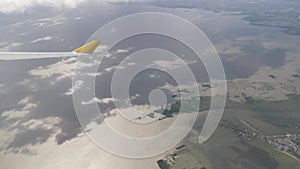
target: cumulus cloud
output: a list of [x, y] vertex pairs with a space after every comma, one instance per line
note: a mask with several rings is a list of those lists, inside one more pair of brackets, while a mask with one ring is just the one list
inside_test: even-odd
[[83, 101], [82, 104], [85, 105], [96, 103], [105, 103], [106, 104], [114, 101], [114, 99], [112, 98], [104, 98], [100, 99], [96, 97], [94, 98], [90, 99], [92, 100], [87, 101]]
[[44, 79], [44, 78], [48, 78], [53, 76], [56, 75], [58, 76], [56, 80], [61, 80], [70, 77], [72, 77], [76, 62], [76, 58], [69, 58], [69, 59], [58, 62], [54, 64], [50, 65], [46, 67], [38, 67], [40, 68], [30, 70], [29, 73], [34, 76], [38, 76]]
[[18, 105], [20, 105], [24, 107], [21, 109], [14, 109], [5, 111], [2, 113], [2, 117], [4, 117], [8, 120], [20, 118], [24, 117], [25, 115], [31, 112], [31, 110], [37, 106], [37, 103], [30, 103], [30, 102], [32, 98], [31, 96], [27, 97], [26, 97], [18, 102]]
[[65, 93], [65, 95], [72, 95], [76, 90], [80, 89], [83, 83], [83, 81], [79, 80], [77, 81], [76, 81], [72, 88], [70, 88], [68, 92]]
[[168, 70], [172, 70], [180, 68], [182, 68], [186, 67], [186, 65], [190, 64], [197, 63], [197, 61], [188, 61], [184, 62], [180, 59], [177, 59], [173, 60], [156, 60], [155, 59], [154, 64], [162, 68], [164, 68]]
[[47, 118], [37, 119], [30, 119], [30, 120], [23, 123], [22, 122], [22, 126], [27, 128], [28, 129], [32, 130], [37, 129], [43, 129], [50, 130], [56, 127], [61, 121], [61, 119], [57, 117], [45, 117]]
[[29, 74], [34, 76], [38, 76], [43, 79], [48, 78], [55, 76], [56, 76], [56, 81], [59, 81], [64, 79], [73, 77], [75, 68], [79, 70], [80, 69], [90, 67], [96, 64], [92, 63], [90, 63], [76, 62], [77, 59], [74, 57], [70, 57], [70, 58], [63, 60], [54, 64], [49, 65], [45, 67], [39, 67], [35, 69], [33, 69], [29, 71]]

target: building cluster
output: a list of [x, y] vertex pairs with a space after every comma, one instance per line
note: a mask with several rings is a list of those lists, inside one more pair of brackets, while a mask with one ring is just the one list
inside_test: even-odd
[[298, 158], [300, 158], [300, 141], [299, 137], [295, 134], [285, 134], [287, 135], [269, 136], [267, 138], [268, 143], [275, 147], [277, 149], [281, 151], [287, 152], [292, 154]]
[[228, 123], [223, 123], [222, 122], [221, 127], [225, 128], [239, 136], [249, 140], [258, 140], [265, 141], [276, 149], [290, 154], [291, 155], [299, 159], [300, 159], [300, 137], [295, 134], [276, 135], [274, 136], [266, 136], [262, 133], [258, 131], [249, 130], [244, 128], [239, 125], [235, 125]]
[[240, 137], [241, 137], [245, 138], [249, 140], [253, 140], [258, 139], [265, 140], [266, 138], [261, 132], [255, 131], [248, 129], [246, 129], [240, 126], [241, 125], [236, 125], [229, 123], [222, 123], [221, 126], [222, 127], [229, 130], [230, 131], [236, 134]]

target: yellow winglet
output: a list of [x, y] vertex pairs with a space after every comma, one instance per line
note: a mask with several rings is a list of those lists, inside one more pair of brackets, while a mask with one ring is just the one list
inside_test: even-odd
[[74, 50], [73, 51], [73, 52], [80, 53], [85, 53], [92, 54], [97, 47], [99, 46], [100, 42], [101, 41], [95, 40], [92, 41]]

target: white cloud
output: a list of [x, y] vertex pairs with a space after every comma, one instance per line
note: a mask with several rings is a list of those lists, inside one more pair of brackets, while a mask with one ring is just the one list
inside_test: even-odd
[[269, 50], [273, 50], [279, 48], [283, 48], [284, 46], [285, 45], [280, 42], [268, 41], [270, 42], [263, 42], [262, 45], [264, 49]]
[[76, 90], [80, 89], [83, 83], [83, 81], [79, 80], [77, 81], [76, 81], [72, 88], [70, 88], [68, 92], [65, 93], [65, 95], [72, 95]]
[[131, 99], [135, 99], [139, 97], [141, 95], [138, 93], [133, 96], [131, 96]]
[[97, 76], [101, 76], [103, 74], [100, 72], [96, 72], [98, 73], [87, 73], [87, 76], [96, 77]]
[[74, 18], [76, 20], [80, 20], [84, 18], [79, 16]]
[[119, 49], [113, 52], [116, 54], [127, 53], [130, 51], [127, 49]]
[[95, 51], [95, 53], [98, 52], [102, 52], [110, 48], [108, 47], [110, 46], [105, 45], [101, 45], [97, 47]]
[[10, 44], [9, 44], [1, 48], [0, 47], [0, 52], [7, 52], [11, 51], [15, 48], [19, 47], [23, 45], [23, 43], [12, 43]]
[[186, 61], [184, 62], [180, 59], [177, 59], [173, 60], [156, 60], [155, 59], [154, 64], [160, 67], [168, 70], [172, 70], [180, 68], [184, 68], [185, 67], [189, 64], [197, 63], [197, 61]]
[[108, 53], [104, 56], [107, 58], [111, 58], [109, 57], [114, 56], [110, 53]]
[[30, 21], [34, 27], [35, 26], [44, 27], [44, 26], [49, 27], [57, 25], [63, 24], [66, 19], [65, 17], [61, 16], [55, 16], [57, 17], [53, 17], [40, 19]]
[[22, 126], [32, 130], [35, 129], [43, 129], [50, 130], [54, 128], [56, 126], [61, 122], [61, 119], [57, 117], [46, 117], [48, 118], [36, 119], [32, 119], [23, 123], [22, 122]]
[[[116, 54], [124, 54], [129, 52], [132, 48], [133, 47], [130, 47], [126, 49], [118, 49], [114, 51], [113, 51], [110, 53], [106, 53], [104, 57], [109, 58], [110, 58]], [[99, 46], [96, 50], [96, 52], [103, 52], [103, 51], [108, 49], [108, 46]]]
[[18, 34], [21, 36], [23, 36], [28, 34], [29, 33], [22, 32]]
[[15, 13], [13, 12], [21, 13], [25, 11], [30, 8], [37, 6], [41, 6], [59, 8], [73, 8], [77, 7], [80, 3], [84, 2], [86, 0], [63, 0], [65, 1], [59, 0], [21, 0], [23, 1], [17, 0], [1, 0], [0, 3], [0, 12], [8, 14], [9, 13]]
[[95, 64], [91, 63], [76, 62], [77, 58], [73, 57], [71, 57], [67, 59], [45, 67], [39, 67], [35, 69], [29, 71], [30, 75], [37, 76], [38, 76], [43, 79], [48, 78], [55, 76], [56, 76], [56, 81], [59, 81], [64, 79], [73, 77], [75, 68], [79, 70], [80, 69], [93, 66]]
[[112, 98], [104, 98], [100, 99], [96, 97], [88, 101], [83, 101], [82, 104], [85, 105], [91, 104], [94, 103], [106, 103], [106, 104], [114, 101], [114, 99]]
[[[70, 9], [78, 7], [81, 4], [88, 1], [89, 0], [1, 0], [0, 3], [0, 13], [10, 14], [11, 13], [22, 13], [29, 9], [34, 7], [37, 6], [41, 6], [48, 7], [57, 8], [61, 9], [70, 8]], [[95, 0], [91, 2], [100, 2], [104, 3], [109, 2], [121, 2], [138, 1], [142, 1], [140, 0]]]
[[46, 67], [40, 67], [36, 69], [30, 70], [29, 73], [34, 76], [38, 76], [41, 78], [48, 78], [53, 76], [56, 75], [58, 76], [56, 80], [62, 80], [69, 77], [72, 77], [74, 72], [75, 64], [71, 57], [70, 59], [69, 59], [50, 65]]
[[24, 106], [21, 110], [15, 109], [5, 111], [2, 113], [2, 117], [4, 117], [8, 120], [21, 118], [25, 116], [26, 114], [30, 113], [33, 108], [37, 107], [37, 104], [35, 103], [30, 103], [31, 98], [32, 99], [31, 95], [30, 97], [26, 97], [18, 102], [18, 104]]
[[4, 85], [2, 84], [0, 84], [0, 94], [6, 93], [4, 91]]
[[135, 63], [131, 62], [126, 64], [129, 66], [133, 66], [137, 64]]
[[29, 43], [36, 43], [42, 41], [47, 41], [53, 39], [53, 37], [49, 36], [44, 36], [46, 37], [39, 38], [32, 41]]
[[27, 114], [31, 112], [27, 110], [19, 110], [13, 109], [11, 110], [5, 111], [2, 113], [2, 117], [4, 117], [7, 119], [5, 120], [10, 120], [18, 118], [22, 118], [23, 117]]
[[105, 68], [105, 71], [110, 72], [116, 68], [116, 66], [112, 66], [112, 67]]

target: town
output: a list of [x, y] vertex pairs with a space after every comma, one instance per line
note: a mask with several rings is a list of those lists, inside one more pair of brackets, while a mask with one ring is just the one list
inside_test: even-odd
[[264, 141], [271, 145], [277, 150], [287, 154], [288, 155], [296, 159], [300, 160], [300, 136], [296, 134], [291, 134], [287, 133], [282, 135], [277, 135], [267, 136], [263, 133], [251, 126], [247, 123], [245, 121], [241, 120], [241, 124], [244, 124], [243, 127], [241, 125], [237, 125], [230, 123], [228, 123], [225, 121], [220, 124], [220, 126], [234, 133], [240, 137], [244, 138], [242, 139], [253, 140]]

